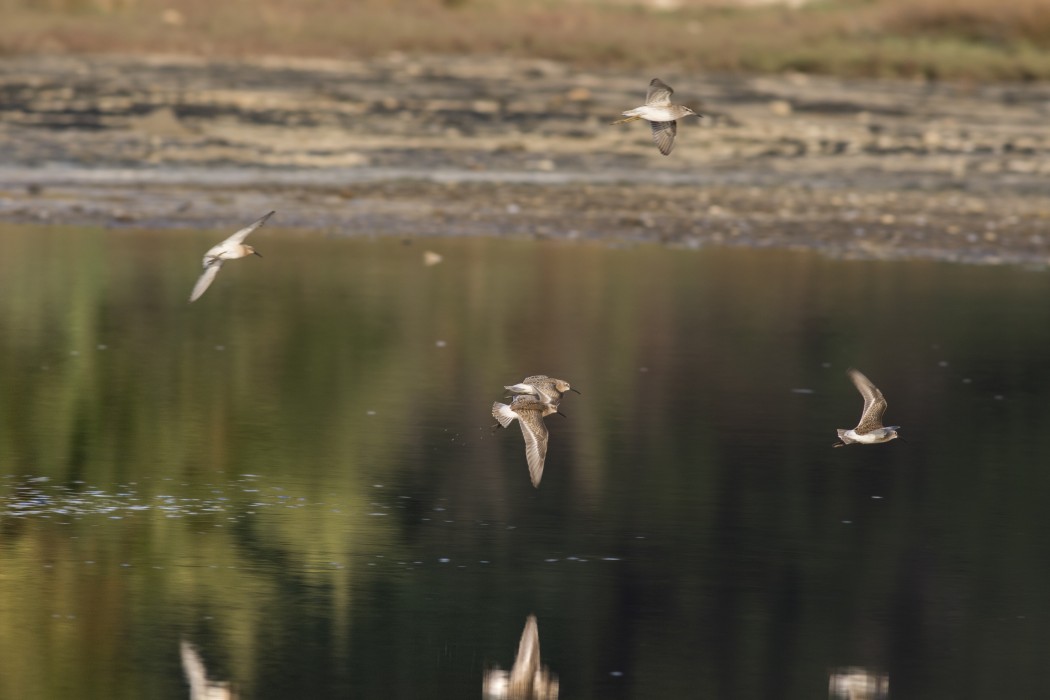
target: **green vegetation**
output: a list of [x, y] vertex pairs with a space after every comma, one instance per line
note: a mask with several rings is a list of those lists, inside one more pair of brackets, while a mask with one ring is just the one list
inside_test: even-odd
[[176, 52], [233, 57], [271, 55], [365, 58], [396, 51], [411, 52], [497, 55], [557, 59], [578, 67], [635, 68], [661, 66], [721, 72], [791, 70], [847, 76], [908, 77], [985, 80], [1050, 79], [1050, 3], [1040, 0], [831, 0], [793, 8], [780, 5], [740, 8], [731, 0], [684, 0], [663, 10], [658, 3], [531, 0], [419, 0], [344, 2], [337, 0], [232, 0], [219, 4], [197, 0], [0, 0], [0, 53], [52, 52]]

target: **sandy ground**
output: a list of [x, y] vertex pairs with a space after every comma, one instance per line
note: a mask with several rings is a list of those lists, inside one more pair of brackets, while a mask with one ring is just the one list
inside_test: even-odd
[[350, 235], [490, 235], [661, 242], [688, 247], [723, 245], [814, 249], [844, 257], [916, 257], [975, 262], [1050, 263], [1050, 86], [972, 86], [852, 81], [794, 76], [726, 78], [660, 73], [679, 99], [709, 116], [680, 122], [677, 147], [669, 158], [658, 154], [643, 123], [610, 126], [622, 110], [641, 103], [650, 76], [575, 72], [550, 62], [497, 59], [392, 57], [366, 62], [276, 59], [222, 63], [172, 57], [96, 58], [56, 57], [6, 58], [0, 65], [0, 221], [143, 227], [236, 227], [273, 208], [280, 212], [273, 224]]

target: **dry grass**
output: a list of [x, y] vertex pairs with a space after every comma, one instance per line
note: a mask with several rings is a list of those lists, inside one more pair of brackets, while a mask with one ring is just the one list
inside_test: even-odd
[[1045, 0], [1005, 0], [999, 3], [988, 0], [892, 0], [885, 3], [882, 23], [887, 30], [905, 36], [937, 37], [1005, 47], [1018, 42], [1025, 42], [1046, 50], [1050, 49], [1050, 3]]
[[986, 80], [1050, 79], [1050, 0], [819, 0], [796, 10], [784, 7], [740, 8], [730, 0], [681, 0], [675, 9], [661, 10], [641, 1], [553, 0], [211, 0], [0, 0], [0, 53], [52, 52], [185, 52], [233, 57], [268, 54], [338, 57], [368, 57], [391, 52], [500, 54], [558, 59], [583, 67], [654, 68], [665, 66], [714, 71], [802, 71], [854, 76], [910, 76]]

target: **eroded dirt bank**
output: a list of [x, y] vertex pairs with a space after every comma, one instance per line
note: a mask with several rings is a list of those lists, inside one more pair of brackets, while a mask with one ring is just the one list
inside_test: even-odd
[[981, 262], [1050, 263], [1050, 86], [954, 86], [813, 79], [800, 76], [725, 79], [660, 72], [681, 101], [707, 113], [708, 119], [681, 122], [676, 150], [666, 159], [655, 150], [644, 125], [609, 126], [621, 110], [639, 104], [650, 76], [576, 73], [554, 63], [470, 58], [394, 58], [365, 62], [270, 60], [221, 64], [171, 57], [135, 58], [26, 57], [0, 62], [0, 221], [134, 226], [230, 226], [277, 208], [280, 224], [352, 235], [506, 235], [660, 241], [683, 246], [735, 245], [813, 248], [841, 256], [920, 257]]

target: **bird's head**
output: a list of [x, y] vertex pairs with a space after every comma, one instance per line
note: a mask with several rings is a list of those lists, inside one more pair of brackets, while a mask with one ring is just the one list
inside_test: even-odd
[[564, 392], [572, 391], [578, 394], [581, 393], [577, 390], [572, 388], [569, 382], [562, 380], [555, 380], [554, 383], [555, 389], [560, 393], [566, 393]]
[[251, 254], [260, 257], [262, 257], [260, 253], [256, 251], [254, 247], [249, 245], [245, 245], [244, 247], [246, 251]]

